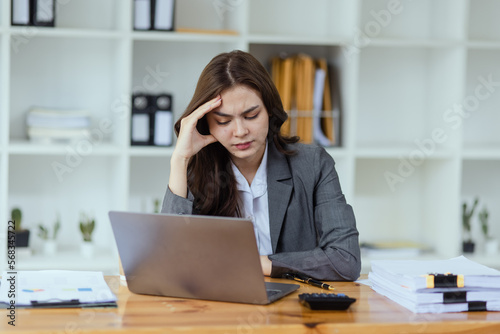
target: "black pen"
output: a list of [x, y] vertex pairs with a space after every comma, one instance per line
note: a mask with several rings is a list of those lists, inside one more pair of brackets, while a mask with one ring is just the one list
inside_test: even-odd
[[312, 278], [307, 278], [296, 274], [292, 274], [286, 273], [288, 274], [284, 274], [285, 278], [292, 279], [296, 281], [304, 283], [321, 288], [328, 290], [334, 290], [334, 287], [330, 285], [314, 279]]

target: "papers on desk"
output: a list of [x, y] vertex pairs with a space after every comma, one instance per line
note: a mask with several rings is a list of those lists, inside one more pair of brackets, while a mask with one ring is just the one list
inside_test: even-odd
[[449, 260], [425, 261], [381, 260], [372, 262], [372, 271], [368, 274], [372, 289], [416, 313], [436, 313], [474, 311], [500, 311], [500, 271], [484, 266], [460, 256]]
[[19, 271], [15, 272], [3, 271], [0, 288], [0, 304], [11, 305], [13, 300], [16, 307], [49, 307], [53, 308], [64, 307], [116, 307], [117, 298], [111, 291], [105, 281], [102, 272], [84, 271], [46, 270], [40, 271]]

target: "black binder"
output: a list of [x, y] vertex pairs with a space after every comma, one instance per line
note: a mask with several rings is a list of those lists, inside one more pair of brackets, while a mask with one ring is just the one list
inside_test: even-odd
[[132, 114], [130, 122], [131, 126], [130, 131], [130, 144], [134, 146], [168, 146], [172, 145], [173, 118], [172, 107], [172, 95], [164, 93], [156, 95], [152, 95], [141, 93], [137, 93], [132, 96]]
[[151, 30], [174, 31], [174, 22], [175, 0], [134, 0], [134, 30], [142, 30], [146, 31]]
[[174, 31], [174, 20], [175, 14], [174, 16], [175, 6], [175, 0], [152, 0], [153, 4], [152, 8], [154, 9], [153, 14], [152, 12], [153, 21], [152, 25], [154, 30], [170, 31]]
[[55, 22], [56, 11], [55, 6], [55, 0], [11, 0], [11, 25], [16, 26], [34, 26], [55, 27]]
[[131, 134], [131, 145], [136, 146], [168, 146], [172, 145], [173, 118], [172, 105], [172, 95], [164, 93], [156, 95], [152, 95], [141, 93], [137, 93], [132, 96]]
[[151, 145], [152, 130], [154, 125], [153, 120], [152, 113], [152, 109], [150, 103], [151, 99], [150, 95], [141, 93], [137, 93], [132, 96], [131, 128], [131, 145]]
[[134, 30], [152, 30], [152, 11], [151, 0], [134, 0]]
[[156, 146], [170, 146], [172, 143], [173, 115], [172, 110], [172, 96], [169, 94], [160, 94], [152, 97], [153, 101], [153, 108], [152, 113], [154, 114], [153, 119], [153, 133], [152, 144]]
[[26, 26], [31, 25], [31, 0], [11, 0], [11, 26]]
[[36, 26], [55, 27], [55, 0], [32, 0], [32, 24]]

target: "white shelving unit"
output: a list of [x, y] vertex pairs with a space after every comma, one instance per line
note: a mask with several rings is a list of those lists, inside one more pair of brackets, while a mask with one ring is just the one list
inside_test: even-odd
[[[117, 253], [107, 215], [108, 210], [152, 211], [154, 201], [162, 198], [168, 182], [170, 148], [134, 147], [129, 146], [130, 95], [139, 91], [172, 93], [175, 119], [182, 113], [192, 94], [199, 74], [208, 61], [218, 53], [238, 49], [249, 51], [268, 67], [270, 57], [283, 53], [304, 52], [316, 57], [324, 57], [339, 71], [342, 106], [341, 147], [327, 148], [336, 161], [343, 189], [356, 214], [361, 241], [408, 240], [427, 244], [434, 249], [433, 257], [451, 257], [461, 253], [461, 203], [477, 197], [490, 210], [491, 234], [500, 240], [500, 173], [500, 132], [495, 129], [500, 120], [500, 31], [495, 14], [500, 10], [500, 2], [493, 0], [429, 0], [393, 2], [368, 0], [347, 1], [251, 0], [183, 0], [176, 3], [175, 27], [197, 29], [198, 33], [132, 31], [133, 0], [73, 0], [57, 5], [56, 28], [10, 26], [10, 1], [3, 1], [0, 7], [0, 216], [7, 223], [12, 206], [20, 206], [24, 213], [24, 223], [35, 236], [38, 223], [50, 224], [59, 213], [63, 224], [58, 240], [59, 252], [51, 258], [40, 253], [41, 241], [32, 236], [33, 255], [18, 257], [18, 269], [64, 268], [102, 270], [106, 273], [116, 273], [118, 269]], [[31, 106], [90, 110], [93, 120], [92, 139], [72, 145], [35, 145], [26, 139], [24, 117]], [[78, 255], [79, 234], [77, 223], [81, 211], [94, 215], [97, 221], [96, 242], [100, 255], [89, 261]], [[500, 267], [499, 257], [481, 255], [481, 232], [476, 225], [474, 233], [478, 250], [473, 259], [491, 266]], [[0, 266], [5, 269], [6, 231], [0, 230]], [[364, 273], [369, 269], [369, 259], [364, 259]], [[62, 172], [54, 169], [55, 165], [69, 167]], [[233, 33], [220, 34], [222, 29]]]

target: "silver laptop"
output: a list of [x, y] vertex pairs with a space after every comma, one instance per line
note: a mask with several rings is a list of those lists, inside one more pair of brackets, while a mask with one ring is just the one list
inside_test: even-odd
[[111, 211], [109, 216], [129, 289], [134, 293], [209, 300], [258, 304], [268, 304], [298, 289], [299, 285], [293, 284], [264, 282], [252, 221], [244, 219], [208, 216], [187, 215], [151, 214]]

